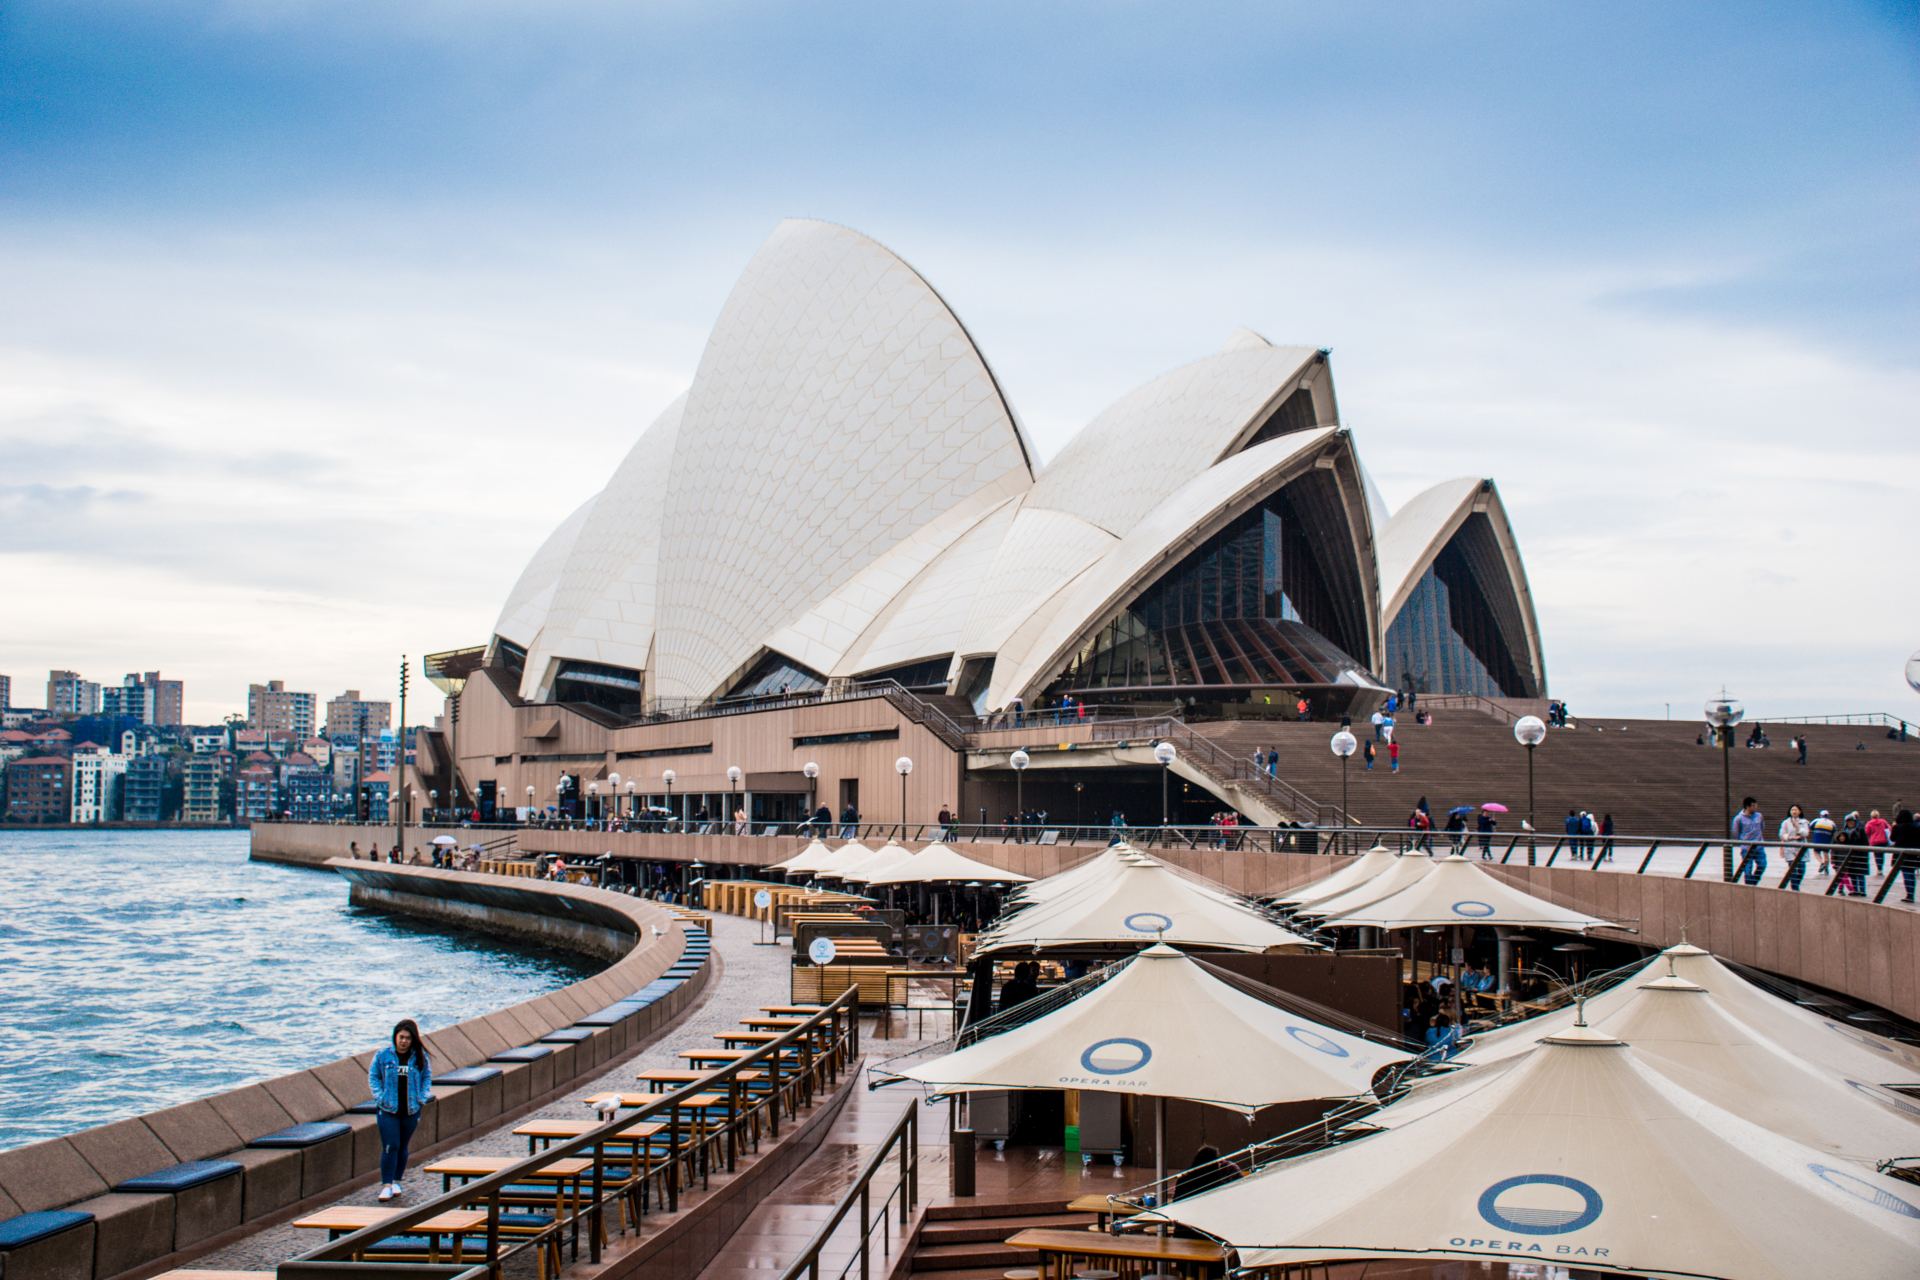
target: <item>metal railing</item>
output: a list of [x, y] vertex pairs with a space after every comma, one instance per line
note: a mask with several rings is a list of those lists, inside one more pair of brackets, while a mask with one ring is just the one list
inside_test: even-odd
[[[867, 1161], [826, 1222], [782, 1273], [781, 1280], [822, 1280], [821, 1255], [850, 1214], [857, 1210], [859, 1231], [852, 1255], [834, 1279], [847, 1278], [857, 1265], [860, 1280], [871, 1280], [874, 1256], [871, 1242], [876, 1227], [881, 1235], [879, 1258], [884, 1260], [891, 1252], [896, 1220], [900, 1237], [904, 1239], [919, 1192], [918, 1107], [911, 1102]], [[876, 1216], [872, 1199], [874, 1178], [897, 1157], [898, 1179], [881, 1197]], [[882, 1275], [891, 1269], [883, 1266]]]
[[1920, 726], [1906, 719], [1884, 712], [1844, 713], [1820, 715], [1784, 716], [1748, 716], [1748, 722], [1766, 725], [1772, 724], [1867, 725], [1883, 727], [1893, 730], [1907, 738], [1920, 737]]
[[[504, 1261], [529, 1249], [553, 1249], [570, 1239], [573, 1257], [579, 1257], [581, 1226], [586, 1224], [590, 1261], [600, 1261], [608, 1208], [624, 1202], [637, 1233], [656, 1185], [667, 1213], [677, 1213], [682, 1186], [696, 1177], [706, 1183], [718, 1159], [732, 1173], [745, 1143], [757, 1151], [763, 1125], [770, 1141], [779, 1138], [782, 1110], [793, 1120], [819, 1089], [836, 1080], [859, 1056], [858, 992], [851, 989], [780, 1037], [576, 1138], [558, 1142], [498, 1172], [471, 1181], [279, 1265], [283, 1280], [329, 1277], [380, 1280], [389, 1275], [437, 1275], [415, 1266], [397, 1267], [390, 1261], [358, 1261], [360, 1255], [444, 1212], [484, 1204], [487, 1222], [459, 1235], [485, 1243], [482, 1264], [448, 1268], [445, 1277], [501, 1276]], [[571, 1205], [558, 1181], [551, 1223], [536, 1235], [502, 1235], [502, 1191], [533, 1178], [559, 1160], [590, 1158], [591, 1172]], [[695, 1095], [726, 1091], [725, 1119], [717, 1126], [682, 1116], [682, 1105]], [[765, 1088], [747, 1089], [739, 1077], [750, 1070], [765, 1073]], [[664, 1157], [656, 1158], [655, 1136], [665, 1136]], [[828, 1038], [815, 1052], [815, 1040], [824, 1031]], [[639, 1125], [656, 1126], [634, 1135]]]
[[1123, 725], [1094, 727], [1094, 740], [1121, 744], [1133, 740], [1135, 724], [1154, 741], [1171, 741], [1184, 759], [1223, 785], [1252, 788], [1275, 807], [1318, 823], [1330, 818], [1335, 822], [1351, 822], [1351, 817], [1338, 806], [1323, 803], [1225, 749], [1169, 716], [1153, 720], [1128, 722]]

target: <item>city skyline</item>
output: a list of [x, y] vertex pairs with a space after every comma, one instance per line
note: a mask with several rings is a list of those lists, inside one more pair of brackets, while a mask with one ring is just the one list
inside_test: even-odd
[[[1689, 718], [1724, 683], [1757, 714], [1908, 709], [1901, 665], [1920, 639], [1920, 607], [1862, 548], [1902, 546], [1916, 447], [1912, 227], [1913, 19], [1875, 6], [1834, 6], [1749, 24], [1734, 7], [1617, 7], [1600, 16], [1477, 5], [1441, 17], [1365, 7], [1332, 15], [1229, 7], [1189, 18], [983, 9], [889, 23], [879, 10], [615, 13], [596, 6], [398, 13], [186, 4], [17, 9], [0, 39], [0, 66], [22, 91], [1, 101], [0, 250], [20, 303], [0, 320], [1, 567], [16, 608], [0, 624], [0, 665], [22, 690], [56, 667], [109, 678], [155, 665], [186, 682], [189, 722], [239, 709], [257, 672], [391, 700], [398, 656], [484, 642], [511, 581], [547, 531], [605, 479], [640, 429], [691, 381], [703, 340], [746, 253], [784, 215], [822, 216], [884, 239], [949, 294], [1046, 460], [1136, 377], [1210, 353], [1237, 326], [1334, 350], [1343, 412], [1392, 505], [1453, 474], [1499, 474], [1527, 555], [1555, 692], [1580, 710]], [[440, 701], [416, 683], [420, 722]]]

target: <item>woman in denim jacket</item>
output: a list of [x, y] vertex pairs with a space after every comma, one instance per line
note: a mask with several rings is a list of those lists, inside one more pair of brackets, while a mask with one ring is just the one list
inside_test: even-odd
[[390, 1044], [377, 1052], [369, 1069], [369, 1087], [376, 1105], [376, 1120], [382, 1147], [380, 1169], [382, 1184], [378, 1199], [384, 1203], [401, 1194], [408, 1153], [408, 1143], [417, 1126], [421, 1107], [431, 1098], [432, 1064], [415, 1022], [405, 1018], [394, 1026]]

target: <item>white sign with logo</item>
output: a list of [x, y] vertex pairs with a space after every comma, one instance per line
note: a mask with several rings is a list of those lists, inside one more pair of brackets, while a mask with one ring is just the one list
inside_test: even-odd
[[837, 949], [831, 938], [817, 937], [810, 944], [808, 950], [809, 959], [816, 965], [823, 966], [832, 962], [837, 954]]
[[764, 910], [771, 905], [772, 899], [769, 891], [763, 889], [756, 892], [753, 898], [753, 903], [756, 908]]

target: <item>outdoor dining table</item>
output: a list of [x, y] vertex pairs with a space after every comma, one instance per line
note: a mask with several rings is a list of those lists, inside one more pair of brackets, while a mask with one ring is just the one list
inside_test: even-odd
[[[602, 1127], [605, 1122], [598, 1120], [573, 1120], [542, 1118], [523, 1123], [512, 1130], [514, 1134], [527, 1137], [529, 1154], [537, 1153], [541, 1146], [584, 1136]], [[653, 1137], [668, 1128], [667, 1123], [643, 1122], [629, 1127], [608, 1141], [616, 1143], [632, 1142]]]
[[[463, 1209], [442, 1212], [405, 1228], [405, 1233], [423, 1235], [429, 1238], [429, 1261], [440, 1261], [440, 1237], [449, 1237], [451, 1245], [450, 1261], [462, 1261], [463, 1237], [468, 1233], [485, 1230], [488, 1220], [487, 1212]], [[297, 1228], [328, 1231], [330, 1240], [397, 1218], [399, 1213], [391, 1209], [376, 1206], [336, 1205], [295, 1220], [292, 1225]]]
[[825, 1006], [811, 1005], [784, 1004], [760, 1006], [761, 1012], [772, 1015], [791, 1015], [805, 1017], [815, 1015], [824, 1011]]
[[1218, 1272], [1225, 1265], [1225, 1247], [1210, 1241], [1149, 1235], [1121, 1235], [1054, 1228], [1033, 1228], [1020, 1231], [1007, 1239], [1008, 1247], [1036, 1250], [1042, 1255], [1042, 1280], [1072, 1280], [1075, 1259], [1094, 1259], [1115, 1264], [1114, 1269], [1125, 1275], [1171, 1274], [1199, 1277]]
[[[637, 1073], [636, 1078], [645, 1083], [677, 1086], [704, 1081], [711, 1075], [711, 1071], [665, 1068], [653, 1068]], [[749, 1069], [738, 1072], [733, 1078], [743, 1083], [755, 1083], [767, 1078], [763, 1070]]]
[[785, 1031], [805, 1026], [809, 1019], [793, 1016], [767, 1016], [741, 1018], [742, 1025], [754, 1030]]

